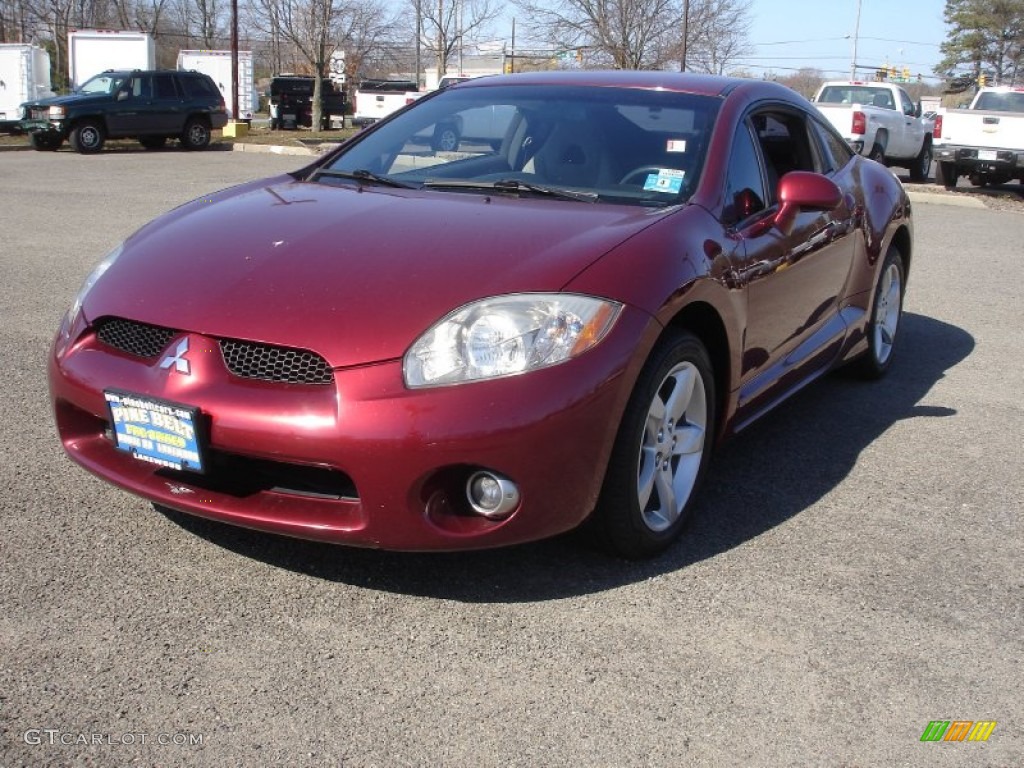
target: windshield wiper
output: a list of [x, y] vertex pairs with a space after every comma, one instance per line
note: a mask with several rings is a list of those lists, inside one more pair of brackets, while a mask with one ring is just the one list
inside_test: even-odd
[[346, 171], [324, 168], [320, 168], [313, 172], [309, 178], [311, 182], [325, 176], [330, 177], [352, 179], [360, 181], [369, 182], [391, 187], [411, 189], [416, 188], [414, 185], [363, 169], [358, 169], [351, 171]]
[[427, 180], [422, 185], [427, 188], [439, 188], [492, 190], [503, 192], [527, 192], [583, 202], [596, 202], [600, 196], [596, 193], [580, 191], [545, 185], [513, 179], [500, 179], [495, 181], [447, 180]]

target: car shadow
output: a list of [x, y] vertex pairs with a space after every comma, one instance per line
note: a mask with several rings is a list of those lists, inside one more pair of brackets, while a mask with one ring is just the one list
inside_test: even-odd
[[660, 557], [642, 563], [617, 560], [592, 547], [583, 533], [571, 533], [547, 541], [497, 550], [454, 553], [399, 553], [364, 550], [296, 540], [234, 527], [167, 510], [161, 510], [171, 521], [218, 546], [271, 565], [318, 578], [376, 590], [470, 602], [542, 601], [602, 591], [671, 572], [730, 550], [791, 519], [833, 490], [852, 469], [862, 451], [894, 424], [904, 419], [949, 417], [957, 413], [953, 408], [919, 404], [945, 373], [966, 358], [975, 346], [973, 337], [960, 328], [928, 317], [905, 313], [899, 355], [885, 380], [867, 383], [838, 372], [815, 383], [722, 447], [709, 471], [691, 527], [684, 537]]

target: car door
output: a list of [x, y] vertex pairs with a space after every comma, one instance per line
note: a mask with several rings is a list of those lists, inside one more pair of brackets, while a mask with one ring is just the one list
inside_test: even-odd
[[149, 133], [151, 128], [149, 109], [152, 98], [152, 76], [148, 74], [136, 73], [126, 80], [115, 95], [115, 102], [107, 113], [108, 134], [112, 137], [121, 136], [131, 136]]
[[899, 89], [900, 106], [903, 116], [904, 127], [902, 137], [903, 144], [900, 153], [900, 157], [916, 157], [924, 143], [925, 128], [922, 120], [917, 117], [917, 107], [903, 89]]
[[180, 134], [184, 128], [185, 112], [183, 96], [179, 89], [176, 74], [169, 72], [162, 72], [153, 74], [153, 97], [149, 108], [150, 114], [150, 130], [154, 133], [171, 136]]
[[823, 171], [822, 152], [805, 113], [781, 108], [753, 111], [740, 125], [733, 144], [726, 184], [725, 223], [732, 223], [734, 249], [730, 257], [730, 286], [745, 293], [746, 319], [741, 376], [740, 421], [753, 417], [818, 372], [825, 370], [838, 353], [847, 331], [840, 309], [852, 267], [855, 245], [853, 199], [846, 196], [834, 211], [800, 210], [785, 232], [773, 224], [779, 209], [777, 198], [778, 182], [788, 171]]

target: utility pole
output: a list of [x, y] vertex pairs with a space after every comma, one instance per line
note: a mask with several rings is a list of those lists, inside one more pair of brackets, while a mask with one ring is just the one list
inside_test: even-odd
[[443, 0], [438, 0], [438, 23], [437, 52], [438, 65], [437, 68], [438, 80], [446, 74], [446, 42], [444, 34]]
[[850, 81], [856, 80], [857, 57], [860, 19], [861, 17], [861, 6], [862, 0], [857, 0], [857, 10], [855, 27], [853, 36], [851, 68], [850, 73]]
[[421, 79], [420, 80], [422, 67], [421, 56], [422, 26], [422, 0], [416, 0], [416, 34], [415, 57], [415, 79], [418, 91], [422, 86]]
[[683, 11], [683, 32], [681, 58], [681, 73], [686, 71], [687, 58], [688, 36], [689, 10], [689, 0], [684, 0]]

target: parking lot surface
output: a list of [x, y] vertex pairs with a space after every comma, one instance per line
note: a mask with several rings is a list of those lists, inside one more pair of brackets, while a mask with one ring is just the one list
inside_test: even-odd
[[[585, 766], [1020, 766], [1024, 752], [1024, 573], [1021, 321], [1024, 214], [926, 203], [915, 205], [917, 243], [898, 358], [888, 379], [868, 385], [836, 374], [816, 384], [724, 447], [712, 467], [691, 535], [658, 560], [637, 564], [608, 559], [575, 536], [501, 551], [445, 555], [391, 554], [281, 539], [154, 510], [149, 504], [98, 481], [63, 458], [50, 417], [45, 375], [48, 343], [89, 268], [120, 240], [158, 213], [217, 188], [294, 168], [304, 159], [264, 153], [109, 152], [98, 156], [22, 152], [0, 155], [0, 350], [2, 355], [0, 489], [0, 765]], [[996, 721], [986, 742], [921, 742], [926, 727], [933, 721]], [[178, 301], [154, 286], [149, 301]]]

